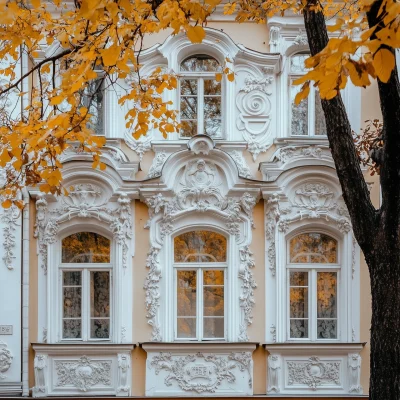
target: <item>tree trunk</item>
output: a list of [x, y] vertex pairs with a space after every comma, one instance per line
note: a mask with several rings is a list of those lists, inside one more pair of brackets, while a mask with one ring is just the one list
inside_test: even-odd
[[[376, 211], [371, 202], [352, 138], [351, 128], [345, 108], [340, 95], [329, 101], [323, 99], [322, 104], [325, 117], [329, 142], [338, 177], [343, 191], [343, 197], [349, 211], [355, 236], [365, 256], [370, 274], [372, 298], [370, 396], [370, 400], [400, 400], [400, 88], [396, 69], [387, 83], [378, 82], [379, 93], [384, 127], [381, 171], [382, 207]], [[329, 42], [323, 13], [313, 11], [309, 7], [318, 0], [309, 0], [304, 12], [305, 25], [312, 56], [321, 51]], [[378, 24], [377, 15], [381, 1], [377, 1], [368, 14], [370, 26]]]

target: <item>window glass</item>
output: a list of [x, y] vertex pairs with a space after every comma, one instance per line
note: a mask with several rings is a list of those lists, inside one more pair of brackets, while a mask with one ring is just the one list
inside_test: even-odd
[[305, 233], [297, 236], [290, 240], [290, 263], [337, 263], [337, 241], [333, 238], [325, 234], [319, 233]]
[[297, 94], [300, 90], [302, 86], [291, 84], [290, 90], [291, 104], [291, 134], [295, 136], [302, 135], [308, 135], [308, 104], [309, 100], [308, 97], [303, 100], [298, 104], [295, 104], [295, 98]]
[[90, 334], [91, 338], [110, 338], [110, 275], [109, 271], [90, 271]]
[[317, 339], [337, 339], [337, 272], [318, 272], [317, 275]]
[[219, 70], [219, 62], [214, 58], [208, 55], [201, 54], [193, 56], [187, 58], [182, 62], [180, 67], [181, 71], [196, 72], [215, 72]]
[[80, 106], [83, 106], [87, 108], [89, 113], [91, 116], [88, 125], [97, 135], [104, 135], [103, 118], [103, 106], [104, 92], [102, 83], [103, 79], [94, 79], [88, 83], [88, 84], [83, 90], [81, 94], [81, 102]]
[[62, 326], [63, 338], [70, 339], [78, 339], [82, 337], [82, 323], [81, 319], [82, 305], [82, 271], [63, 271], [63, 286], [62, 290], [63, 294], [63, 317]]
[[90, 232], [81, 232], [70, 235], [62, 240], [62, 263], [110, 263], [110, 240], [96, 233]]
[[225, 237], [218, 233], [210, 231], [191, 231], [175, 237], [174, 242], [174, 262], [226, 262], [226, 251], [227, 241]]
[[309, 319], [308, 310], [308, 272], [304, 272], [290, 271], [290, 288], [289, 286], [290, 293], [290, 338], [309, 338], [308, 317]]
[[320, 95], [318, 90], [315, 90], [315, 135], [327, 135], [326, 125], [324, 113], [322, 107]]
[[178, 338], [196, 338], [197, 334], [196, 330], [197, 302], [197, 271], [185, 271], [179, 270], [177, 273], [177, 334]]
[[204, 317], [203, 330], [203, 338], [224, 338], [224, 271], [220, 270], [210, 270], [212, 271], [203, 270], [203, 307], [204, 305], [203, 313]]

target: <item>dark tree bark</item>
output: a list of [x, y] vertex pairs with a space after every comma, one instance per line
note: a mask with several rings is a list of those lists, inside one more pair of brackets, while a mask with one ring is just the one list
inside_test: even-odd
[[[370, 400], [400, 400], [400, 87], [396, 67], [388, 83], [383, 83], [378, 80], [378, 85], [383, 122], [383, 135], [384, 145], [382, 151], [381, 175], [382, 205], [378, 211], [373, 207], [356, 152], [352, 137], [351, 128], [343, 102], [340, 95], [331, 100], [323, 100], [322, 105], [325, 116], [329, 143], [343, 193], [343, 197], [349, 211], [355, 236], [364, 254], [370, 273], [372, 299]], [[310, 0], [304, 12], [305, 25], [312, 55], [319, 53], [329, 43], [324, 17], [321, 12], [314, 12], [309, 8], [316, 0]], [[370, 27], [379, 25], [378, 10], [383, 0], [377, 0], [367, 15]]]

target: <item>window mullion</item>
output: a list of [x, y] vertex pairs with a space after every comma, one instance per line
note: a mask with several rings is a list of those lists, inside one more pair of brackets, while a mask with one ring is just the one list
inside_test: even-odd
[[197, 335], [197, 340], [202, 340], [203, 338], [203, 312], [202, 314], [203, 306], [203, 277], [202, 268], [198, 268], [197, 271], [198, 296], [197, 319], [197, 323], [196, 325], [198, 330]]
[[204, 79], [199, 77], [198, 82], [198, 103], [197, 118], [198, 122], [197, 127], [197, 133], [199, 134], [203, 134], [204, 132]]

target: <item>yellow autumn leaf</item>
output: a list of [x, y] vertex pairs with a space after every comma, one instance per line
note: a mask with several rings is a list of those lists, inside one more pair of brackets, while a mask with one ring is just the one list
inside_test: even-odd
[[215, 78], [217, 82], [221, 82], [222, 80], [222, 74], [220, 73], [216, 73]]
[[100, 51], [101, 57], [102, 55], [103, 65], [107, 67], [115, 65], [119, 57], [121, 48], [115, 44], [106, 49]]
[[310, 92], [310, 89], [309, 82], [306, 82], [302, 87], [300, 91], [295, 97], [295, 103], [296, 105], [300, 104], [300, 102], [308, 96]]
[[389, 50], [385, 48], [380, 48], [375, 54], [373, 59], [372, 64], [375, 70], [377, 76], [381, 82], [386, 83], [389, 81], [392, 72], [395, 66], [395, 57], [393, 53]]
[[227, 76], [228, 80], [231, 82], [235, 81], [234, 80], [234, 73], [229, 73]]
[[12, 205], [12, 201], [9, 199], [6, 200], [2, 202], [2, 207], [6, 209], [10, 208]]
[[201, 43], [205, 37], [205, 31], [203, 27], [199, 26], [194, 26], [196, 27], [189, 26], [187, 29], [187, 36], [189, 40], [193, 43]]
[[64, 99], [64, 97], [62, 96], [55, 96], [51, 98], [50, 103], [52, 105], [59, 105]]

